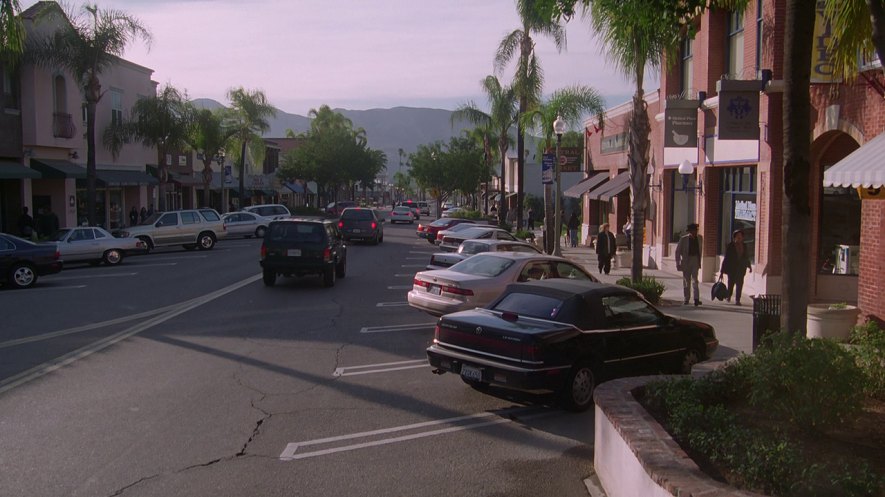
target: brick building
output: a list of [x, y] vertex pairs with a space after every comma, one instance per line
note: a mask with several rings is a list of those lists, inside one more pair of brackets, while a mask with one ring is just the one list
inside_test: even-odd
[[[783, 34], [786, 12], [784, 1], [752, 0], [744, 12], [713, 11], [699, 19], [696, 38], [682, 42], [677, 60], [663, 66], [659, 90], [646, 93], [651, 121], [651, 207], [647, 221], [643, 260], [648, 266], [675, 270], [673, 255], [676, 241], [688, 222], [698, 222], [704, 240], [703, 281], [714, 281], [733, 230], [742, 229], [751, 250], [753, 272], [745, 279], [745, 294], [781, 294], [782, 259], [781, 250], [783, 163]], [[882, 265], [884, 201], [871, 198], [862, 201], [855, 184], [824, 187], [824, 172], [885, 131], [885, 105], [881, 65], [876, 61], [859, 67], [859, 77], [847, 83], [829, 73], [825, 50], [816, 50], [810, 90], [812, 99], [811, 199], [812, 209], [811, 256], [809, 261], [789, 261], [807, 265], [810, 277], [809, 297], [813, 301], [858, 303], [864, 315], [884, 317], [881, 282], [885, 276]], [[608, 110], [604, 124], [591, 119], [585, 123], [589, 135], [586, 146], [593, 161], [589, 174], [607, 171], [610, 177], [627, 168], [626, 147], [605, 146], [620, 140], [630, 103]], [[606, 220], [620, 232], [630, 213], [629, 194], [622, 193], [612, 201], [603, 195], [596, 199], [599, 186], [584, 193], [585, 230]], [[827, 29], [821, 17], [815, 39], [817, 45], [826, 46]]]

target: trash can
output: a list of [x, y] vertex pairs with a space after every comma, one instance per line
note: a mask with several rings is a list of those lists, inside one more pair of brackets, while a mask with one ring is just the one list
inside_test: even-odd
[[755, 351], [764, 336], [769, 333], [779, 331], [780, 327], [780, 295], [767, 294], [752, 296], [753, 303], [752, 351]]

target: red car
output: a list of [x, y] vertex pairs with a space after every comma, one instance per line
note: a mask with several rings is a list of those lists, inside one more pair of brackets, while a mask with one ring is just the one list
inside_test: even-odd
[[416, 235], [420, 238], [425, 238], [429, 243], [434, 244], [439, 231], [448, 229], [453, 226], [463, 223], [470, 223], [475, 224], [475, 221], [466, 219], [452, 218], [441, 218], [429, 224], [419, 224], [416, 231]]

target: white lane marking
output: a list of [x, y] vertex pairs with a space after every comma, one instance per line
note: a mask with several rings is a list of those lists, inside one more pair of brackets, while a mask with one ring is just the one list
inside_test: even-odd
[[409, 306], [408, 302], [382, 302], [376, 304], [376, 307], [392, 307]]
[[173, 262], [169, 263], [156, 263], [138, 264], [134, 267], [141, 269], [140, 268], [150, 267], [171, 266], [175, 266], [179, 263]]
[[[531, 419], [554, 414], [548, 411], [531, 413], [539, 408], [520, 408], [495, 412], [488, 412], [414, 424], [340, 436], [288, 444], [278, 458], [283, 461], [289, 461], [314, 457], [417, 439], [516, 421], [509, 417], [525, 413], [517, 421]], [[471, 421], [468, 423], [435, 430], [343, 446], [334, 448], [297, 453], [299, 448], [361, 438], [366, 438], [381, 435], [442, 425], [458, 423], [464, 421]], [[490, 417], [495, 419], [485, 420]]]
[[430, 323], [397, 325], [374, 327], [365, 327], [361, 328], [360, 333], [381, 333], [401, 331], [424, 330], [435, 326], [437, 322], [432, 322]]
[[402, 268], [423, 268], [427, 265], [421, 264], [408, 264], [404, 265], [401, 265]]
[[184, 256], [170, 257], [165, 257], [151, 256], [149, 257], [151, 261], [156, 261], [177, 260], [184, 259], [203, 258], [207, 258], [207, 255], [182, 255]]
[[77, 276], [69, 276], [53, 277], [51, 281], [81, 280], [82, 279], [105, 278], [134, 276], [139, 273], [133, 272], [128, 273], [121, 273], [101, 274], [97, 274]]
[[427, 257], [406, 257], [405, 260], [427, 260]]
[[261, 279], [262, 275], [258, 274], [193, 300], [189, 303], [184, 304], [165, 314], [131, 327], [121, 332], [111, 335], [86, 346], [0, 381], [0, 394], [43, 376], [86, 357], [139, 333], [169, 320], [188, 311], [203, 305], [245, 286]]
[[403, 290], [412, 289], [414, 285], [395, 285], [393, 286], [388, 286], [387, 289], [390, 290]]
[[[63, 285], [65, 286], [50, 287], [46, 287], [38, 286], [28, 289], [27, 293], [28, 295], [32, 294], [36, 292], [45, 291], [49, 291], [64, 290], [85, 288], [88, 285]], [[4, 294], [9, 295], [14, 293], [8, 293], [4, 292]], [[54, 282], [55, 278], [52, 279]]]
[[333, 377], [338, 377], [360, 375], [416, 368], [431, 366], [425, 358], [419, 360], [412, 360], [356, 366], [342, 367], [336, 368], [333, 373]]
[[416, 274], [414, 273], [401, 273], [397, 274], [394, 274], [394, 277], [412, 277]]
[[433, 251], [417, 251], [413, 250], [408, 252], [411, 254], [423, 254], [425, 255], [437, 253]]

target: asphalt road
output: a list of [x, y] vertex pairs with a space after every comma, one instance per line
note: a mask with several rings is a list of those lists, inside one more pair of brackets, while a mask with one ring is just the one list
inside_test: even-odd
[[317, 277], [278, 280], [277, 286], [267, 289], [260, 281], [257, 240], [222, 240], [212, 252], [165, 250], [129, 258], [120, 267], [71, 267], [25, 291], [0, 290], [0, 456], [0, 496], [381, 496], [587, 496], [583, 481], [592, 471], [593, 413], [572, 414], [553, 407], [550, 396], [492, 390], [493, 396], [475, 392], [453, 375], [435, 376], [426, 363], [424, 350], [431, 340], [434, 319], [404, 305], [413, 274], [428, 261], [432, 246], [414, 236], [414, 225], [386, 225], [383, 245], [349, 245], [347, 275], [328, 290]]

